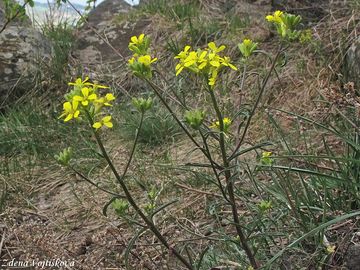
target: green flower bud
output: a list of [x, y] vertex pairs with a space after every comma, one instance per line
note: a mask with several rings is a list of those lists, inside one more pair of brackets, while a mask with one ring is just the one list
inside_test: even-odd
[[144, 210], [149, 214], [152, 213], [155, 208], [155, 203], [149, 203], [144, 206]]
[[151, 108], [153, 103], [153, 99], [150, 97], [146, 99], [142, 98], [133, 98], [132, 101], [133, 106], [138, 110], [138, 111], [143, 113]]
[[256, 50], [258, 43], [256, 43], [249, 39], [245, 39], [242, 43], [238, 44], [238, 47], [244, 58], [249, 58], [253, 53]]
[[115, 199], [111, 204], [112, 208], [115, 210], [116, 214], [120, 216], [124, 216], [129, 207], [129, 205], [127, 201], [120, 199]]
[[66, 148], [61, 152], [57, 155], [54, 156], [58, 163], [64, 166], [70, 165], [69, 164], [69, 163], [72, 157], [73, 152], [71, 147], [67, 147], [69, 148]]
[[128, 64], [131, 70], [133, 71], [134, 75], [140, 78], [145, 78], [150, 79], [152, 76], [152, 72], [151, 65], [158, 60], [157, 58], [153, 58], [149, 55], [145, 55], [137, 56], [139, 55], [135, 55], [130, 59], [128, 60]]
[[298, 25], [301, 21], [301, 16], [298, 16], [280, 11], [275, 11], [273, 15], [270, 15], [266, 16], [267, 21], [268, 21], [275, 25], [275, 27], [279, 35], [284, 39], [291, 41], [298, 39], [301, 32], [296, 30], [295, 30]]
[[272, 202], [270, 201], [266, 201], [264, 200], [259, 203], [261, 204], [258, 204], [258, 206], [259, 210], [263, 213], [271, 209], [272, 207]]
[[186, 121], [193, 129], [198, 130], [202, 124], [204, 120], [205, 115], [205, 111], [195, 110], [193, 111], [186, 111], [184, 116]]
[[265, 151], [267, 152], [263, 152], [262, 155], [261, 159], [261, 163], [265, 165], [271, 165], [273, 164], [272, 153], [272, 152]]

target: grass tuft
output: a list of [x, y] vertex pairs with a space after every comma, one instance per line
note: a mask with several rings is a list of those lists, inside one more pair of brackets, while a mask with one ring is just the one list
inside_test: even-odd
[[[173, 118], [170, 113], [165, 110], [161, 105], [155, 103], [150, 111], [146, 113], [142, 129], [139, 136], [139, 141], [143, 143], [155, 146], [162, 144], [166, 142], [171, 142], [176, 136], [180, 134], [180, 129], [176, 122]], [[119, 126], [119, 132], [122, 136], [128, 140], [132, 140], [135, 136], [140, 120], [140, 114], [134, 109], [132, 105], [128, 104], [121, 104], [117, 109], [118, 118], [121, 122]]]

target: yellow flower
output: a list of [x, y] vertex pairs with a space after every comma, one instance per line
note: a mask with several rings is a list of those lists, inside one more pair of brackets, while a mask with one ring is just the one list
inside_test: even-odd
[[134, 57], [129, 60], [129, 66], [132, 71], [133, 71], [134, 75], [139, 77], [142, 78], [150, 78], [152, 77], [152, 73], [151, 64], [157, 61], [159, 59], [155, 58], [152, 59], [150, 55], [146, 54], [144, 55], [134, 55]]
[[231, 125], [232, 122], [230, 118], [225, 118], [223, 119], [224, 125]]
[[251, 56], [256, 49], [258, 44], [249, 39], [244, 39], [242, 43], [238, 44], [238, 47], [240, 51], [244, 57], [245, 58], [247, 58]]
[[229, 57], [225, 56], [225, 57], [221, 59], [221, 63], [224, 67], [225, 66], [232, 68], [230, 69], [237, 70], [237, 67], [231, 64], [230, 61], [231, 61]]
[[82, 96], [79, 96], [77, 95], [73, 97], [74, 100], [80, 102], [83, 106], [87, 106], [89, 104], [89, 100], [90, 101], [96, 100], [97, 96], [97, 95], [93, 93], [91, 94], [89, 93], [93, 90], [87, 87], [83, 87], [81, 90]]
[[196, 52], [193, 51], [189, 53], [189, 54], [184, 61], [184, 65], [185, 67], [189, 67], [193, 65], [197, 62], [198, 56]]
[[328, 248], [326, 249], [329, 254], [331, 254], [335, 252], [336, 248], [336, 246], [334, 245], [330, 245], [326, 247]]
[[[224, 128], [223, 132], [227, 133], [230, 126], [232, 122], [230, 118], [225, 117], [224, 119], [223, 117], [223, 128]], [[214, 122], [210, 127], [211, 128], [215, 128], [219, 130], [220, 130], [220, 122], [218, 121]]]
[[128, 44], [133, 45], [137, 46], [140, 45], [144, 42], [144, 40], [145, 35], [144, 34], [140, 34], [139, 37], [133, 36], [132, 36], [130, 40], [132, 41]]
[[78, 101], [73, 100], [71, 104], [71, 102], [65, 102], [63, 105], [63, 111], [62, 115], [59, 116], [59, 118], [62, 118], [66, 116], [66, 117], [64, 120], [64, 122], [68, 122], [70, 120], [74, 118], [78, 118], [80, 112], [78, 109]]
[[173, 58], [177, 59], [185, 59], [188, 55], [188, 51], [189, 51], [191, 47], [188, 45], [187, 45], [183, 48], [185, 49], [178, 54], [178, 55]]
[[273, 153], [269, 151], [266, 151], [262, 153], [262, 156], [260, 160], [262, 164], [267, 165], [272, 165], [273, 163], [273, 159], [272, 157]]
[[129, 43], [128, 47], [135, 55], [133, 56], [137, 57], [139, 55], [146, 55], [149, 49], [150, 43], [150, 39], [146, 36], [144, 34], [140, 34], [137, 38], [137, 36], [132, 36]]
[[210, 75], [208, 83], [210, 86], [214, 86], [215, 85], [218, 74], [218, 70], [217, 68], [213, 68], [211, 72], [211, 77]]
[[132, 58], [128, 60], [128, 62], [130, 65], [134, 64], [136, 59], [134, 58], [136, 57], [132, 57]]
[[102, 118], [101, 121], [96, 122], [93, 124], [93, 128], [95, 128], [97, 130], [103, 126], [103, 125], [109, 128], [112, 128], [113, 127], [113, 123], [111, 121], [111, 116], [106, 116]]
[[205, 68], [208, 64], [209, 60], [208, 62], [208, 56], [207, 58], [208, 52], [206, 51], [199, 51], [198, 54], [198, 61], [199, 67], [198, 65], [199, 70], [201, 70]]
[[262, 153], [262, 157], [265, 158], [271, 157], [272, 156], [272, 152], [266, 151]]
[[94, 91], [97, 91], [95, 90], [99, 88], [102, 89], [106, 89], [110, 88], [107, 86], [96, 84], [96, 83], [92, 83], [92, 85], [94, 89]]
[[153, 58], [152, 60], [150, 55], [143, 55], [145, 56], [141, 56], [138, 58], [138, 62], [143, 64], [144, 65], [148, 67], [149, 66], [154, 62], [157, 61], [157, 58]]
[[219, 47], [218, 48], [214, 42], [209, 42], [211, 43], [208, 43], [209, 50], [210, 48], [213, 53], [217, 53], [222, 51], [227, 47], [223, 45], [222, 45]]
[[89, 77], [85, 77], [85, 79], [83, 80], [80, 78], [78, 78], [74, 81], [76, 82], [69, 82], [68, 85], [70, 86], [74, 86], [75, 90], [76, 88], [80, 89], [85, 86], [93, 86], [93, 84], [89, 82], [88, 83]]
[[212, 66], [217, 68], [220, 67], [222, 58], [218, 56], [218, 55], [214, 53], [210, 53], [209, 55], [210, 65], [212, 65]]
[[283, 13], [283, 12], [278, 10], [276, 11], [275, 11], [273, 15], [270, 15], [266, 16], [266, 20], [270, 22], [279, 23], [277, 24], [283, 23], [282, 17]]
[[191, 47], [187, 45], [188, 46], [185, 46], [184, 50], [180, 52], [176, 57], [175, 55], [175, 59], [179, 59], [180, 61], [176, 66], [175, 68], [176, 74], [177, 77], [185, 67], [185, 58], [186, 60], [189, 54], [189, 51]]
[[106, 97], [102, 97], [94, 101], [100, 105], [111, 106], [112, 106], [109, 102], [113, 101], [114, 99], [115, 101], [115, 98], [113, 94], [109, 93], [104, 96]]

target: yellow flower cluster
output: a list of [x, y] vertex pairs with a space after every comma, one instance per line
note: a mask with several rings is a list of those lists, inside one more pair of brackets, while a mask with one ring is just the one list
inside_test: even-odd
[[184, 50], [179, 53], [174, 59], [179, 59], [179, 63], [176, 66], [176, 76], [178, 75], [185, 69], [195, 73], [199, 73], [204, 75], [208, 79], [208, 83], [210, 86], [214, 86], [216, 82], [220, 69], [225, 66], [230, 68], [234, 70], [238, 69], [230, 62], [230, 58], [226, 56], [222, 57], [218, 54], [226, 48], [223, 44], [218, 48], [214, 42], [209, 42], [208, 47], [203, 50], [191, 51], [191, 46], [185, 46]]
[[[230, 118], [226, 117], [224, 118], [223, 119], [223, 131], [224, 133], [228, 133], [230, 127], [232, 123], [232, 120]], [[213, 123], [210, 127], [210, 128], [214, 128], [215, 129], [220, 130], [220, 121], [217, 121]]]
[[266, 151], [262, 153], [261, 159], [261, 163], [263, 163], [265, 165], [271, 165], [273, 162], [273, 158], [272, 160], [273, 153], [269, 151]]
[[296, 16], [292, 14], [287, 13], [277, 10], [279, 11], [276, 11], [271, 15], [266, 16], [266, 20], [274, 24], [276, 29], [278, 33], [282, 38], [286, 38], [291, 41], [297, 39], [299, 36], [301, 32], [296, 30], [295, 29], [297, 25], [301, 22], [301, 16]]
[[251, 41], [253, 40], [248, 39], [244, 39], [242, 43], [238, 44], [238, 47], [240, 51], [245, 59], [249, 58], [257, 48], [258, 43]]
[[153, 58], [148, 54], [150, 43], [150, 39], [143, 34], [131, 37], [131, 39], [128, 48], [134, 53], [132, 57], [128, 62], [130, 68], [137, 77], [150, 79], [152, 77], [151, 64], [157, 61], [157, 58]]
[[65, 118], [63, 122], [67, 122], [73, 119], [79, 118], [82, 113], [86, 114], [87, 116], [91, 117], [92, 124], [93, 128], [98, 129], [104, 125], [110, 128], [113, 126], [111, 122], [111, 116], [102, 117], [102, 119], [98, 121], [94, 120], [103, 114], [101, 111], [104, 106], [112, 106], [111, 102], [116, 99], [112, 93], [108, 93], [104, 96], [102, 96], [98, 93], [98, 89], [105, 89], [109, 88], [109, 87], [89, 82], [89, 78], [87, 76], [83, 81], [80, 77], [74, 82], [70, 82], [69, 85], [74, 87], [65, 97], [67, 101], [63, 103], [63, 112], [59, 118]]
[[282, 11], [276, 10], [278, 11], [275, 11], [273, 15], [267, 15], [266, 18], [267, 21], [276, 23], [280, 24], [284, 22], [283, 21], [282, 17], [284, 13]]

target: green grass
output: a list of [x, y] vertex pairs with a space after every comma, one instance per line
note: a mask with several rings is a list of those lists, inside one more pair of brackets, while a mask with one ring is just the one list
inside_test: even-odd
[[192, 1], [184, 2], [176, 1], [156, 0], [152, 0], [154, 1], [149, 1], [141, 7], [142, 12], [152, 14], [159, 14], [173, 21], [180, 22], [189, 18], [196, 17], [199, 13], [199, 1]]
[[32, 103], [19, 104], [15, 107], [8, 109], [5, 113], [0, 115], [0, 157], [24, 156], [29, 155], [40, 159], [52, 157], [56, 153], [63, 148], [70, 146], [74, 148], [81, 157], [89, 156], [93, 157], [97, 155], [94, 152], [95, 143], [91, 142], [91, 130], [81, 125], [74, 123], [66, 124], [62, 121], [58, 119], [59, 112], [43, 108], [41, 104], [36, 102]]
[[52, 45], [52, 51], [51, 60], [46, 73], [49, 78], [59, 83], [66, 83], [66, 78], [69, 73], [68, 64], [69, 57], [75, 41], [74, 29], [73, 23], [65, 20], [58, 23], [53, 22], [48, 20], [41, 26], [43, 34], [51, 41]]
[[[139, 138], [139, 142], [146, 144], [155, 146], [160, 145], [164, 143], [173, 141], [175, 137], [181, 133], [180, 128], [169, 112], [168, 112], [159, 104], [155, 103], [150, 110], [146, 112], [142, 128], [140, 132]], [[118, 117], [116, 116], [119, 120], [119, 125], [117, 130], [121, 136], [128, 140], [133, 140], [135, 136], [140, 120], [140, 114], [135, 110], [131, 104], [124, 103], [117, 108], [116, 109]]]
[[[247, 223], [248, 229], [265, 232], [256, 242], [267, 240], [260, 245], [265, 250], [275, 250], [280, 248], [273, 244], [279, 239], [276, 235], [280, 235], [290, 243], [286, 250], [294, 252], [301, 249], [301, 255], [296, 256], [307, 261], [309, 265], [320, 267], [326, 262], [327, 256], [323, 242], [323, 236], [331, 237], [324, 224], [335, 223], [346, 214], [350, 214], [359, 209], [360, 193], [359, 161], [360, 147], [358, 138], [351, 127], [347, 125], [344, 119], [339, 120], [335, 125], [328, 122], [318, 122], [303, 116], [280, 111], [288, 115], [297, 117], [293, 127], [285, 130], [273, 115], [269, 113], [269, 123], [277, 133], [273, 138], [275, 152], [272, 166], [258, 164], [253, 170], [248, 167], [247, 174], [253, 185], [248, 191], [253, 192], [258, 197], [272, 201], [273, 206], [268, 215], [258, 218], [252, 216], [251, 221]], [[263, 258], [270, 265], [277, 265], [276, 260], [280, 258], [285, 251], [279, 249], [276, 258]], [[315, 138], [323, 150], [319, 153], [311, 146]], [[241, 199], [247, 197], [242, 188], [236, 192]], [[337, 138], [336, 148], [328, 142], [330, 137]], [[254, 214], [252, 199], [246, 204]], [[342, 239], [335, 236], [330, 240], [334, 243], [338, 243]], [[260, 182], [259, 178], [268, 179]]]

